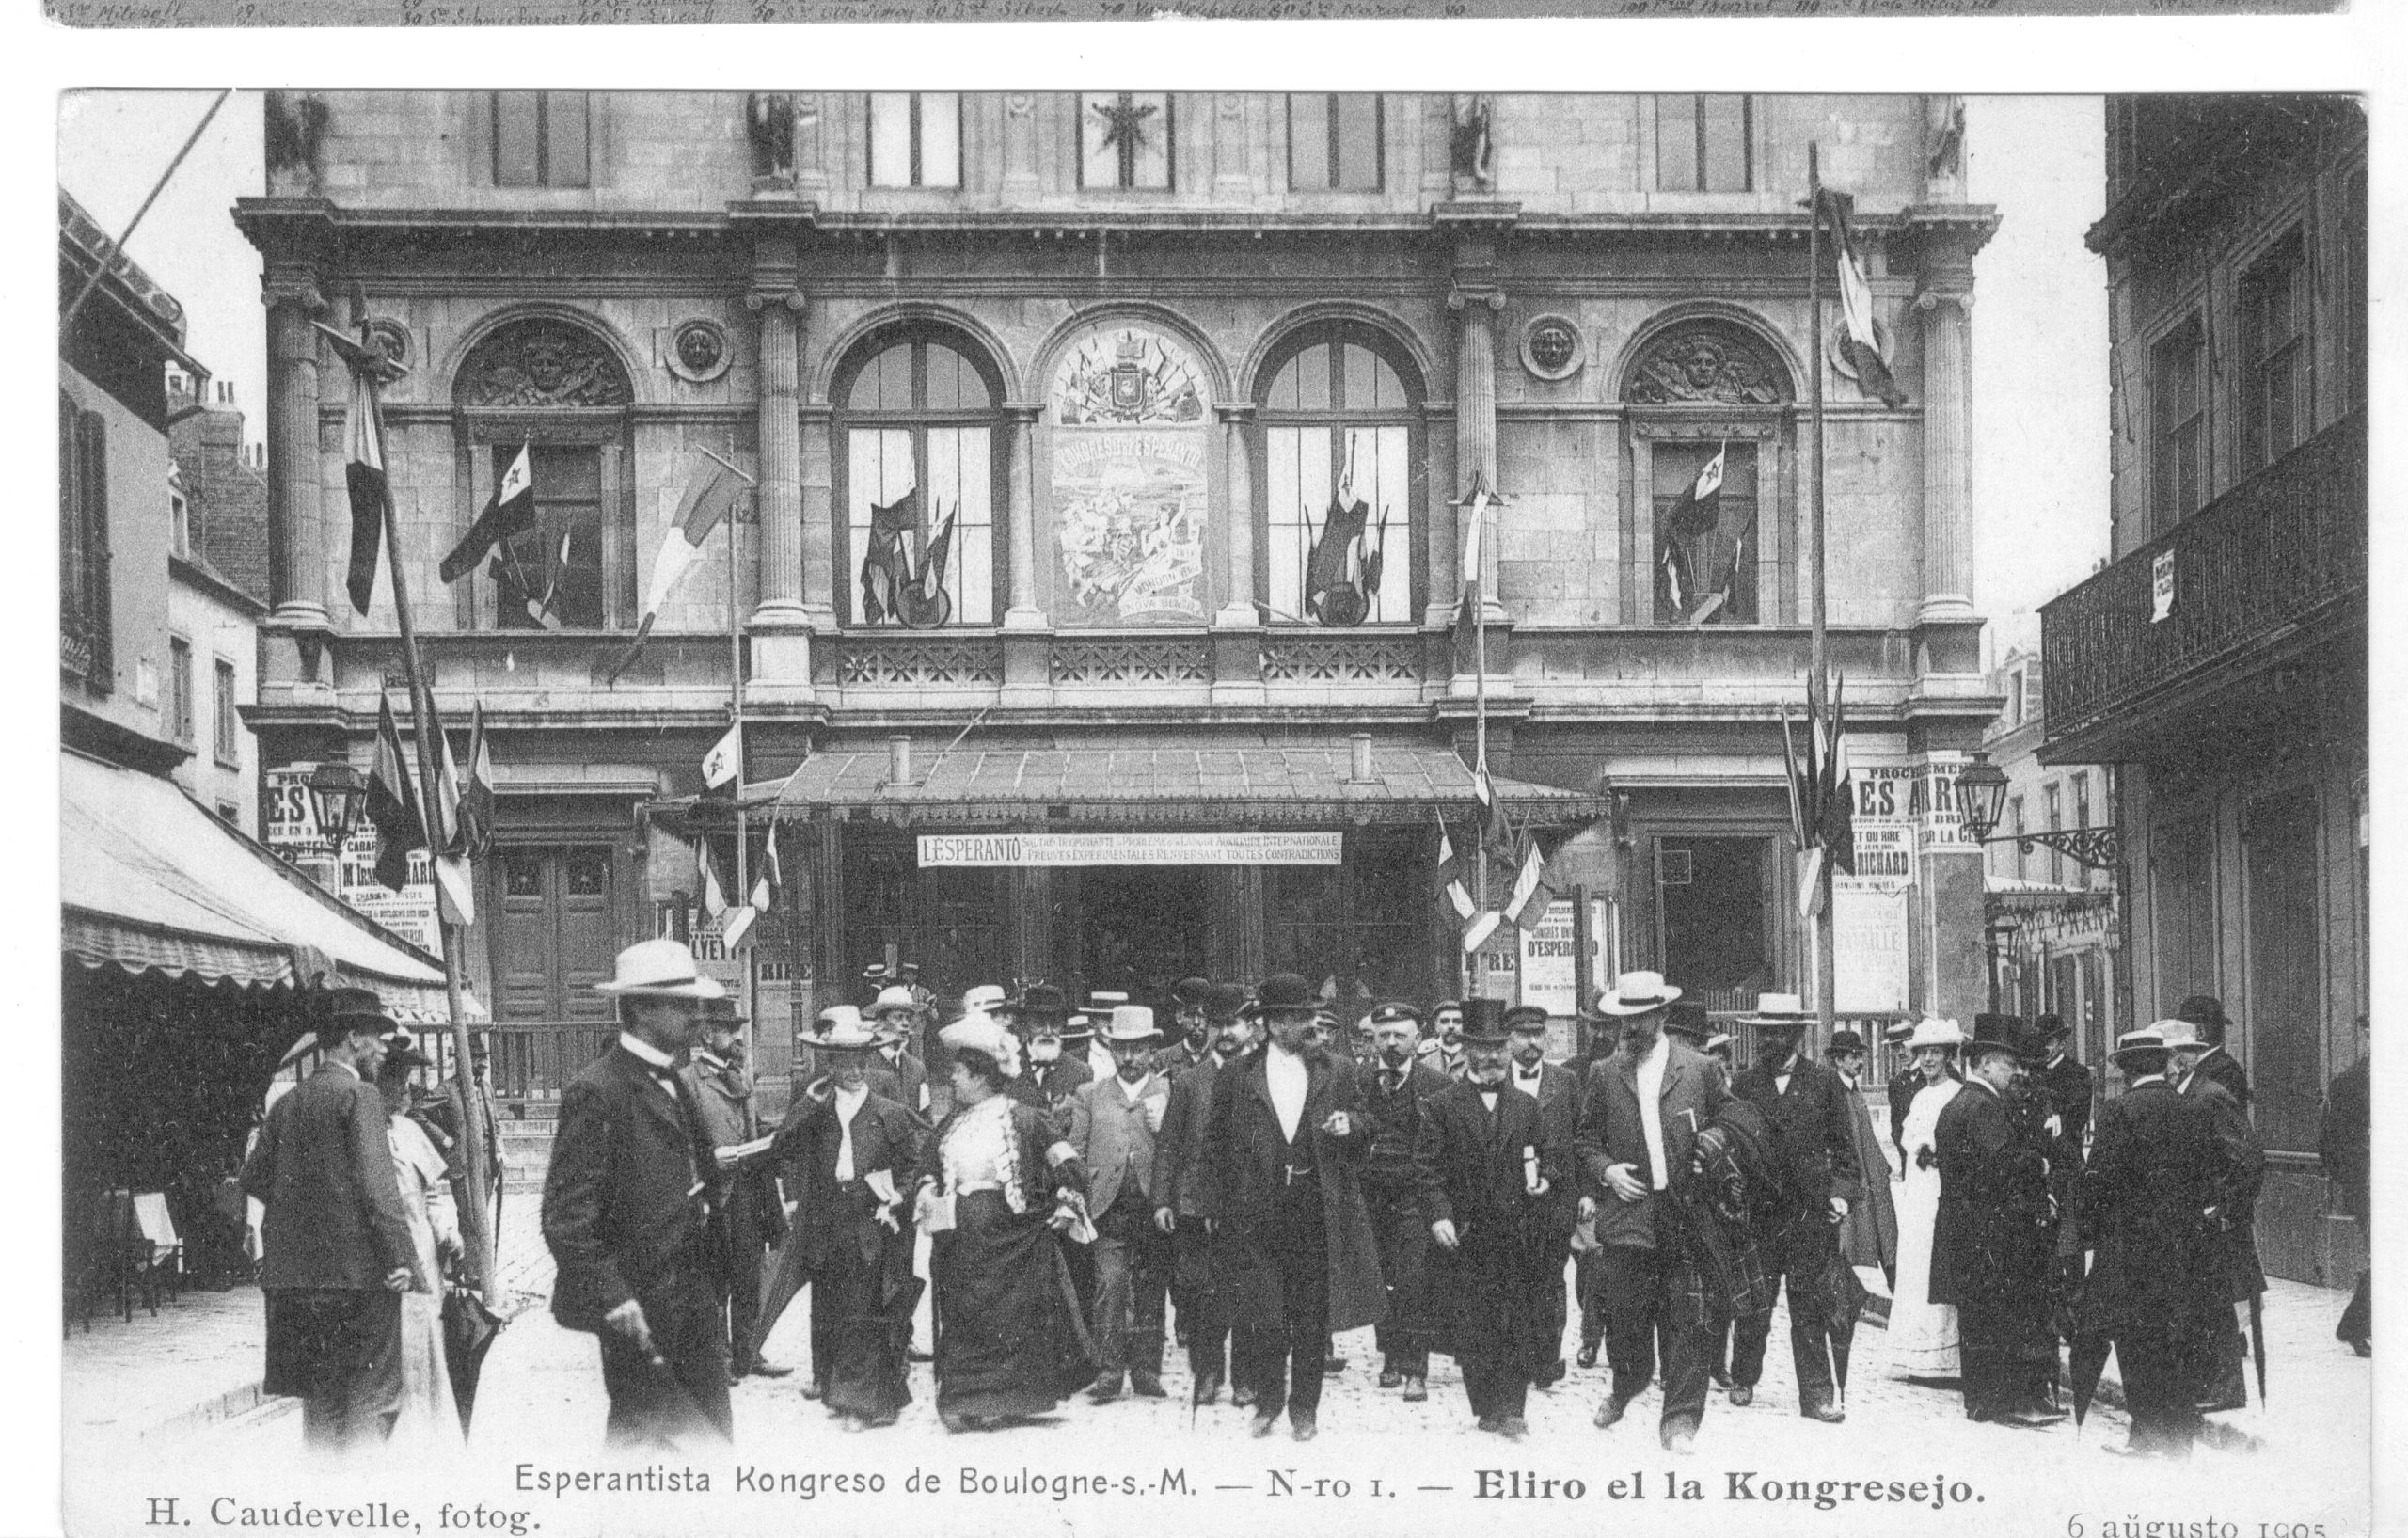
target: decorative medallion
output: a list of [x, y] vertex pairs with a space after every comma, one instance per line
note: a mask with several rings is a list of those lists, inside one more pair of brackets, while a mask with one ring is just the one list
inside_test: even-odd
[[[1849, 343], [1846, 325], [1829, 327], [1824, 340], [1827, 357], [1834, 373], [1853, 383], [1862, 384], [1853, 347]], [[1884, 361], [1896, 358], [1895, 337], [1885, 320], [1877, 314], [1872, 319], [1877, 345]], [[1873, 393], [1868, 386], [1865, 392]]]
[[1204, 386], [1191, 356], [1177, 342], [1152, 331], [1133, 326], [1109, 325], [1093, 329], [1070, 347], [1057, 369], [1054, 397], [1058, 423], [1068, 426], [1200, 423], [1204, 419]]
[[731, 351], [724, 328], [715, 321], [704, 318], [691, 318], [679, 323], [673, 331], [664, 362], [673, 374], [689, 383], [703, 383], [721, 377], [730, 366]]
[[1524, 328], [1520, 347], [1522, 363], [1530, 374], [1544, 381], [1561, 381], [1579, 372], [1585, 362], [1585, 345], [1580, 328], [1571, 320], [1561, 315], [1548, 314], [1533, 318]]
[[598, 338], [581, 328], [545, 317], [506, 324], [479, 344], [462, 369], [454, 397], [460, 404], [478, 407], [619, 407], [632, 403], [632, 387], [618, 358]]
[[1627, 390], [1628, 400], [1637, 404], [1672, 404], [1777, 405], [1789, 398], [1786, 372], [1764, 345], [1732, 326], [1708, 323], [1672, 327], [1650, 341], [1633, 368]]
[[370, 336], [390, 362], [406, 367], [410, 360], [410, 340], [407, 326], [400, 319], [385, 316], [370, 318], [367, 324]]

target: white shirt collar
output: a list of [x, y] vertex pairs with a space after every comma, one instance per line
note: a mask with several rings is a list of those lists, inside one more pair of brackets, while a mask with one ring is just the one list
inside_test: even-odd
[[618, 1039], [620, 1046], [648, 1065], [657, 1070], [665, 1070], [673, 1067], [673, 1056], [645, 1042], [630, 1032], [621, 1031]]
[[841, 1117], [848, 1120], [869, 1096], [866, 1083], [849, 1089], [837, 1086], [833, 1090], [833, 1100]]
[[2168, 1075], [2162, 1072], [2142, 1076], [2130, 1081], [2128, 1089], [2134, 1089], [2149, 1084], [2161, 1084], [2168, 1082]]

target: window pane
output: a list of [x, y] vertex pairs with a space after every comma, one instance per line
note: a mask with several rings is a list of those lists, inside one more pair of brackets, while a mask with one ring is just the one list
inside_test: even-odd
[[588, 92], [556, 91], [547, 93], [546, 127], [547, 146], [547, 184], [561, 187], [583, 187], [590, 184], [588, 114]]
[[1303, 495], [1299, 467], [1300, 444], [1305, 429], [1287, 427], [1266, 428], [1266, 551], [1269, 579], [1268, 604], [1281, 615], [1294, 617], [1302, 613], [1301, 577], [1305, 562], [1297, 549]]
[[920, 184], [929, 187], [955, 188], [961, 185], [959, 100], [958, 93], [920, 93], [921, 168]]
[[1379, 581], [1371, 591], [1368, 623], [1398, 623], [1411, 620], [1411, 528], [1409, 430], [1402, 426], [1385, 426], [1357, 434], [1368, 440], [1368, 469], [1358, 465], [1357, 487], [1370, 508], [1367, 523], [1367, 547], [1380, 551], [1382, 567]]
[[1746, 96], [1719, 94], [1701, 97], [1699, 110], [1704, 125], [1704, 157], [1703, 191], [1732, 192], [1749, 190]]
[[1364, 347], [1350, 342], [1339, 346], [1343, 385], [1343, 398], [1338, 404], [1342, 409], [1366, 410], [1372, 408], [1377, 398], [1376, 371], [1378, 364], [1376, 356]]
[[520, 91], [494, 93], [495, 178], [499, 186], [531, 186], [541, 184], [539, 154], [538, 119], [540, 93]]
[[239, 720], [236, 696], [237, 689], [235, 672], [232, 664], [221, 660], [215, 664], [214, 678], [215, 757], [222, 763], [234, 763], [239, 755]]
[[192, 739], [193, 728], [192, 717], [193, 660], [189, 642], [171, 638], [169, 645], [170, 679], [167, 706], [167, 724], [170, 737], [174, 741], [189, 743]]
[[1655, 98], [1657, 117], [1657, 184], [1660, 191], [1693, 191], [1699, 189], [1697, 119], [1699, 98], [1692, 95], [1660, 95]]
[[1381, 186], [1379, 133], [1380, 99], [1376, 94], [1360, 93], [1337, 96], [1339, 161], [1338, 186], [1345, 190], [1376, 190]]
[[1324, 93], [1299, 93], [1289, 96], [1290, 160], [1291, 184], [1295, 191], [1326, 190], [1331, 184], [1329, 166], [1329, 97]]
[[1296, 360], [1297, 408], [1304, 410], [1326, 410], [1332, 408], [1329, 345], [1316, 343], [1304, 349]]
[[[871, 549], [873, 508], [895, 506], [918, 486], [911, 433], [904, 429], [853, 429], [848, 435], [848, 551], [852, 566], [850, 590], [856, 623], [872, 623], [863, 595], [862, 579]], [[877, 623], [894, 624], [884, 575], [875, 574], [871, 590], [877, 595], [880, 610]]]
[[891, 93], [870, 93], [869, 103], [870, 174], [872, 186], [901, 187], [911, 185], [911, 94]]
[[1658, 624], [1753, 623], [1757, 620], [1755, 446], [1731, 443], [1724, 452], [1723, 483], [1711, 506], [1684, 501], [1718, 449], [1713, 445], [1658, 445], [1654, 455], [1656, 611]]
[[1301, 355], [1282, 365], [1274, 377], [1267, 397], [1266, 405], [1272, 410], [1293, 410], [1298, 408], [1301, 368]]
[[1131, 159], [1131, 175], [1127, 184], [1137, 189], [1166, 189], [1170, 184], [1170, 149], [1173, 127], [1170, 99], [1166, 93], [1133, 93], [1130, 98], [1133, 106], [1143, 115], [1137, 122], [1137, 138]]
[[1118, 93], [1088, 93], [1081, 96], [1081, 186], [1088, 188], [1113, 188], [1120, 185], [1118, 145], [1104, 142], [1112, 120], [1106, 109], [1117, 112], [1120, 99]]

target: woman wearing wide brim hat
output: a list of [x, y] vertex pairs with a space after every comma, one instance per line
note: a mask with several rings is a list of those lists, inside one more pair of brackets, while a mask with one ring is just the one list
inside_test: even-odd
[[1894, 1202], [1898, 1228], [1897, 1268], [1887, 1334], [1893, 1374], [1934, 1379], [1956, 1376], [1959, 1366], [1957, 1313], [1954, 1305], [1935, 1303], [1930, 1298], [1930, 1276], [1940, 1195], [1936, 1137], [1940, 1114], [1965, 1086], [1951, 1070], [1964, 1035], [1954, 1020], [1925, 1018], [1916, 1023], [1904, 1044], [1918, 1084], [1895, 1139], [1902, 1150], [1903, 1181]]

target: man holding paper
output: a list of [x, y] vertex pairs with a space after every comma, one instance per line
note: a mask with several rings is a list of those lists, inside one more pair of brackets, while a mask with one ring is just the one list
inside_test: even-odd
[[753, 1349], [763, 1255], [775, 1253], [787, 1227], [752, 1101], [753, 1086], [744, 1064], [744, 1014], [735, 998], [705, 1000], [703, 1034], [682, 1073], [691, 1093], [727, 1188], [721, 1221], [728, 1252], [725, 1281], [730, 1335], [730, 1380], [751, 1375], [785, 1377], [792, 1370], [762, 1362]]

